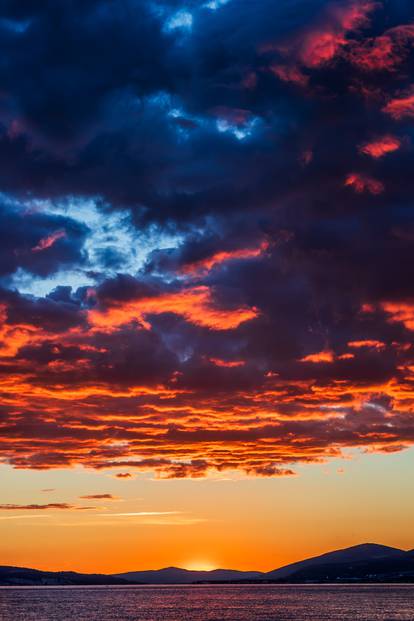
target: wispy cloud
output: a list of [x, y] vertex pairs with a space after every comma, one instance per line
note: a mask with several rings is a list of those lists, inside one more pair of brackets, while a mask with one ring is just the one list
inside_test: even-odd
[[103, 493], [101, 494], [93, 494], [83, 495], [78, 498], [82, 499], [86, 499], [89, 500], [96, 499], [115, 500], [119, 500], [119, 497], [113, 495], [109, 493]]
[[132, 517], [154, 516], [177, 515], [182, 513], [178, 511], [143, 511], [141, 512], [121, 512], [123, 513], [98, 514], [99, 516], [108, 517]]
[[0, 520], [15, 520], [28, 519], [47, 518], [51, 518], [49, 517], [51, 516], [47, 515], [29, 514], [31, 515], [18, 515], [4, 516], [0, 516]]
[[37, 510], [83, 510], [95, 509], [95, 507], [83, 506], [72, 505], [67, 503], [55, 503], [39, 504], [35, 503], [31, 504], [13, 504], [0, 504], [0, 511], [11, 511], [22, 510], [26, 511]]

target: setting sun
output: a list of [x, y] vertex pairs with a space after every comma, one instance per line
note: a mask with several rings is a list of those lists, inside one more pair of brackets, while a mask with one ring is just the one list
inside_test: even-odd
[[193, 560], [186, 563], [182, 567], [190, 571], [211, 571], [218, 568], [217, 567], [217, 566], [212, 563], [212, 562], [204, 560]]

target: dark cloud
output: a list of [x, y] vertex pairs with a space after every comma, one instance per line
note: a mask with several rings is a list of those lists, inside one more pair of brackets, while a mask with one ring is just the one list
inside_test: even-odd
[[0, 210], [2, 225], [0, 233], [0, 278], [12, 274], [19, 268], [39, 276], [47, 276], [65, 267], [71, 267], [82, 261], [82, 247], [88, 231], [86, 227], [66, 217], [42, 214], [34, 210], [24, 209], [17, 204], [10, 203], [4, 198], [0, 203]]
[[100, 499], [115, 500], [118, 498], [108, 493], [103, 493], [105, 494], [92, 494], [80, 496], [79, 498], [84, 499], [92, 500], [93, 499]]
[[34, 503], [25, 505], [19, 504], [0, 504], [0, 511], [15, 511], [26, 510], [30, 511], [35, 510], [66, 510], [77, 509], [79, 510], [94, 509], [94, 507], [82, 507], [76, 506], [66, 503], [58, 503], [38, 504]]

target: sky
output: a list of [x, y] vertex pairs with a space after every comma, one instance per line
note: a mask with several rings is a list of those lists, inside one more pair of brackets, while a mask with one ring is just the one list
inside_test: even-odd
[[269, 569], [328, 550], [369, 541], [413, 549], [414, 365], [413, 145], [414, 131], [414, 8], [410, 0], [78, 0], [5, 0], [0, 13], [0, 565], [110, 572], [164, 567]]

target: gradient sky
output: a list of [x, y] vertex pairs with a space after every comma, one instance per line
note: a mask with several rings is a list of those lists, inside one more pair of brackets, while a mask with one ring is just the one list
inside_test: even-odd
[[6, 0], [0, 7], [0, 382], [0, 564], [89, 571], [121, 571], [177, 565], [193, 568], [271, 569], [306, 556], [368, 540], [413, 549], [414, 361], [414, 172], [414, 8], [411, 0], [72, 0], [66, 1]]

